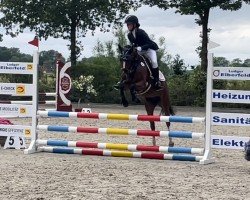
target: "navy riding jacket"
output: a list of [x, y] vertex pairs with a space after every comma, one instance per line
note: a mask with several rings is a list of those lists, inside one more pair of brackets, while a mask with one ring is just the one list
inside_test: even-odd
[[158, 45], [153, 41], [149, 38], [148, 34], [143, 30], [138, 28], [138, 29], [135, 30], [135, 37], [136, 35], [135, 39], [132, 33], [133, 32], [129, 32], [128, 34], [128, 38], [131, 44], [134, 44], [135, 46], [139, 46], [143, 49], [141, 50], [146, 50], [150, 48], [150, 49], [157, 50], [159, 49]]

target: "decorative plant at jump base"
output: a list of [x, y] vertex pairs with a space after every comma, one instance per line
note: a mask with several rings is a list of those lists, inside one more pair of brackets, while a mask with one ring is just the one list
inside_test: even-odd
[[78, 108], [80, 103], [81, 102], [82, 98], [89, 100], [91, 95], [97, 96], [97, 93], [95, 89], [94, 88], [93, 84], [94, 76], [92, 75], [84, 76], [82, 75], [76, 79], [72, 81], [72, 86], [75, 93], [74, 95], [78, 98]]

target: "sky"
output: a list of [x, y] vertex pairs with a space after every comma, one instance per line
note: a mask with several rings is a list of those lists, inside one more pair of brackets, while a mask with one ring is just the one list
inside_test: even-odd
[[[195, 50], [200, 44], [201, 37], [199, 37], [202, 28], [195, 23], [196, 15], [190, 16], [177, 14], [172, 10], [163, 11], [156, 7], [151, 7], [143, 6], [143, 7], [134, 12], [129, 13], [138, 16], [141, 27], [150, 35], [154, 35], [156, 43], [159, 37], [166, 37], [166, 42], [167, 52], [173, 56], [179, 54], [184, 61], [186, 65], [195, 65], [199, 64], [200, 60]], [[210, 40], [220, 45], [220, 46], [210, 50], [217, 57], [224, 57], [228, 60], [231, 61], [236, 58], [245, 59], [250, 58], [250, 25], [249, 21], [250, 17], [250, 5], [244, 5], [240, 10], [231, 12], [218, 9], [213, 9], [210, 11], [209, 26], [212, 30], [210, 34]], [[36, 48], [28, 44], [27, 42], [32, 40], [35, 34], [29, 31], [26, 31], [15, 38], [8, 36], [3, 37], [3, 42], [0, 42], [0, 46], [13, 47], [19, 48], [22, 53], [32, 54]], [[86, 37], [80, 39], [85, 47], [81, 57], [89, 57], [93, 55], [93, 49], [99, 39], [102, 43], [103, 42], [112, 40], [112, 33], [104, 33], [97, 30], [93, 37], [91, 33], [87, 33]], [[70, 53], [67, 47], [69, 42], [62, 39], [49, 38], [48, 40], [41, 39], [39, 50], [44, 51], [52, 49], [61, 53], [65, 58], [69, 57]], [[123, 27], [126, 31], [126, 26], [124, 23]], [[0, 30], [3, 34], [3, 29]]]

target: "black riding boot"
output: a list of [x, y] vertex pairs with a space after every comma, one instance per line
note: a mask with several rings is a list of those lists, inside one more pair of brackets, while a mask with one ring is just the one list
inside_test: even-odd
[[159, 68], [158, 67], [156, 68], [152, 68], [152, 73], [153, 77], [152, 86], [156, 89], [160, 89], [159, 74]]

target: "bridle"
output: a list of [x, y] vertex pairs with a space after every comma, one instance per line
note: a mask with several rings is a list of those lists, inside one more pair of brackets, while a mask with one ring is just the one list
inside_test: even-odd
[[135, 72], [137, 68], [136, 59], [134, 55], [132, 55], [136, 52], [134, 52], [134, 48], [132, 47], [127, 47], [126, 49], [126, 46], [123, 50], [123, 52], [120, 58], [120, 60], [122, 63], [122, 69], [123, 71], [127, 76], [130, 80], [132, 80]]

